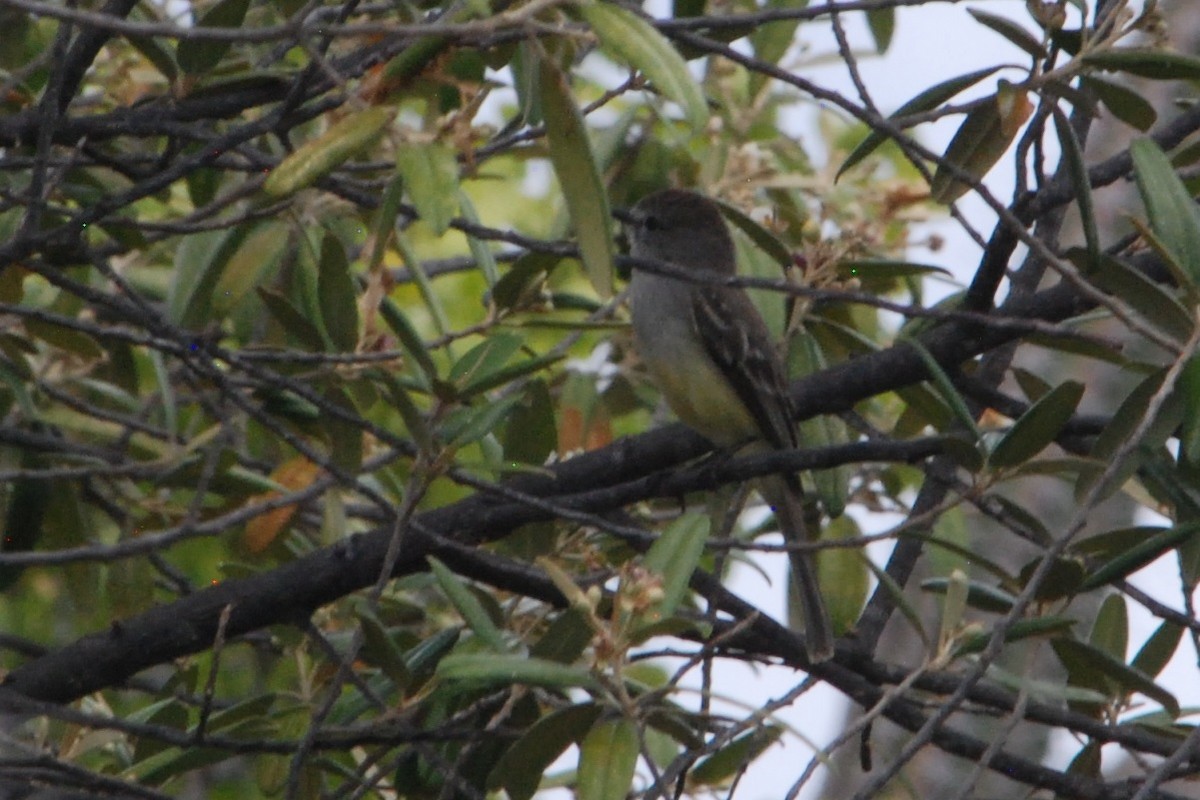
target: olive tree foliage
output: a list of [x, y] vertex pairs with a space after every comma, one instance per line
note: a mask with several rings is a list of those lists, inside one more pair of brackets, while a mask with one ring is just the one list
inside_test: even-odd
[[[525, 798], [562, 786], [584, 799], [725, 795], [760, 755], [783, 745], [805, 754], [768, 791], [782, 797], [818, 780], [826, 757], [854, 749], [856, 797], [884, 797], [915, 775], [914, 757], [938, 751], [970, 767], [960, 797], [992, 774], [1008, 796], [1172, 798], [1172, 781], [1196, 774], [1198, 732], [1158, 674], [1200, 631], [1191, 596], [1200, 575], [1200, 325], [1200, 211], [1192, 200], [1200, 145], [1200, 58], [1174, 49], [1153, 2], [1029, 0], [1009, 17], [955, 7], [1010, 48], [1004, 62], [964, 75], [948, 62], [940, 79], [903, 97], [876, 96], [858, 70], [924, 0], [847, 0], [831, 3], [678, 0], [651, 9], [603, 0], [368, 1], [0, 0], [0, 579], [1, 785], [117, 797], [207, 796]], [[786, 352], [803, 449], [764, 455], [720, 454], [665, 414], [630, 345], [618, 275], [628, 267], [610, 212], [664, 186], [692, 187], [722, 202], [738, 244], [742, 276]], [[800, 632], [728, 585], [731, 569], [783, 556], [768, 513], [744, 514], [750, 478], [787, 469], [805, 475], [824, 586], [841, 638], [834, 660], [808, 665]], [[836, 689], [855, 709], [843, 734], [808, 762], [801, 735], [775, 720], [816, 681]], [[793, 667], [797, 689], [760, 710], [712, 702], [738, 688], [713, 684], [714, 666], [732, 661]], [[934, 239], [913, 235], [914, 221], [952, 217], [977, 244], [978, 263], [952, 265], [968, 281], [934, 304], [929, 282], [949, 280]], [[1078, 752], [1066, 767], [1013, 749], [1015, 727], [1070, 733]], [[1151, 598], [1125, 579], [1160, 556], [1177, 563], [1178, 584]], [[811, 81], [807, 65], [834, 53], [856, 87], [846, 94]], [[819, 142], [783, 134], [788, 116], [820, 109]], [[1148, 512], [1137, 526], [1113, 523], [1103, 504], [1118, 496]], [[923, 126], [949, 117], [959, 127], [945, 150], [928, 148]], [[1045, 521], [1015, 491], [1052, 495], [1064, 518]], [[1129, 604], [1157, 619], [1152, 636], [1129, 642]], [[988, 188], [999, 163], [1016, 167], [1011, 197]], [[916, 643], [909, 653], [878, 647], [886, 625]], [[956, 209], [962, 197], [978, 196], [989, 213], [971, 222]], [[883, 722], [907, 733], [887, 751], [872, 746]], [[898, 522], [866, 537], [858, 525], [879, 511]], [[1098, 121], [1110, 126], [1103, 158], [1088, 144]], [[1028, 354], [1072, 353], [1074, 373]], [[1168, 103], [1146, 100], [1145, 81], [1165, 87]], [[864, 548], [881, 540], [892, 550], [876, 564]], [[1120, 210], [1100, 226], [1101, 203]]]

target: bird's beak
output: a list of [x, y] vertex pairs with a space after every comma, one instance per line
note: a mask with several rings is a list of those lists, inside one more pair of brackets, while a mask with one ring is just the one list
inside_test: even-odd
[[629, 209], [619, 207], [612, 209], [611, 213], [613, 217], [623, 224], [630, 225], [636, 224], [638, 220], [635, 214]]

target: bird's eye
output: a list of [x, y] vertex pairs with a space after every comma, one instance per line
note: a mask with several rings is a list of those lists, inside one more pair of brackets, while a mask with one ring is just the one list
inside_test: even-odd
[[662, 223], [656, 216], [648, 215], [643, 220], [643, 227], [648, 231], [653, 232], [661, 230], [664, 227]]

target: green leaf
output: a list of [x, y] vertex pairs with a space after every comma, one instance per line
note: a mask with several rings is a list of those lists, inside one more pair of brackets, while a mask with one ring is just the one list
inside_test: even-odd
[[276, 289], [258, 286], [256, 292], [270, 316], [276, 321], [287, 335], [305, 349], [311, 352], [319, 352], [325, 350], [325, 342], [319, 330], [310, 318], [302, 313], [288, 298]]
[[1005, 153], [1032, 109], [1024, 91], [1001, 79], [994, 100], [970, 112], [952, 139], [938, 165], [931, 182], [930, 191], [933, 201], [949, 205], [970, 190], [970, 185], [956, 177], [947, 166], [952, 166], [978, 180], [983, 178]]
[[766, 724], [758, 727], [738, 737], [717, 752], [699, 762], [689, 775], [690, 782], [700, 786], [711, 786], [724, 784], [748, 765], [782, 737], [784, 730], [780, 725]]
[[557, 448], [558, 443], [554, 401], [546, 381], [534, 378], [526, 386], [520, 403], [514, 409], [507, 426], [503, 440], [504, 455], [506, 460], [513, 463], [542, 466]]
[[581, 744], [577, 781], [578, 800], [625, 800], [632, 785], [640, 749], [637, 728], [633, 721], [621, 718], [603, 722], [593, 727]]
[[1026, 411], [996, 445], [988, 456], [988, 463], [996, 469], [1015, 466], [1035, 456], [1052, 442], [1072, 416], [1084, 392], [1084, 384], [1074, 381], [1066, 381], [1055, 388]]
[[1081, 58], [1085, 65], [1101, 70], [1127, 73], [1141, 77], [1160, 80], [1200, 80], [1200, 58], [1181, 54], [1141, 48], [1116, 48], [1088, 53]]
[[1039, 40], [1023, 27], [1011, 19], [979, 10], [970, 8], [966, 11], [981, 24], [997, 33], [1036, 59], [1045, 59], [1048, 54]]
[[[815, 557], [818, 581], [821, 587], [834, 631], [839, 634], [852, 630], [862, 612], [870, 586], [867, 560], [859, 548], [833, 547], [819, 551]], [[821, 532], [822, 539], [829, 541], [852, 539], [862, 536], [862, 530], [850, 515], [843, 515], [830, 521]], [[799, 597], [791, 581], [793, 576], [789, 571], [789, 620], [795, 620], [797, 625], [802, 618], [802, 610], [799, 606]]]
[[[185, 73], [194, 74], [206, 72], [216, 67], [231, 46], [232, 42], [207, 39], [184, 39], [179, 42], [176, 52], [176, 62]], [[250, 0], [219, 0], [196, 20], [197, 27], [213, 27], [236, 28], [241, 26], [250, 5]]]
[[514, 394], [497, 401], [478, 407], [463, 408], [447, 419], [442, 428], [441, 432], [445, 440], [459, 447], [466, 445], [494, 432], [497, 427], [521, 400], [520, 396]]
[[1151, 677], [1157, 677], [1167, 665], [1175, 654], [1184, 632], [1184, 627], [1172, 621], [1164, 621], [1144, 644], [1131, 663], [1134, 668]]
[[432, 230], [437, 237], [443, 235], [460, 209], [459, 169], [455, 150], [445, 145], [437, 142], [424, 144], [407, 143], [398, 149], [396, 159], [397, 169], [401, 176], [408, 196], [421, 218]]
[[358, 321], [357, 294], [344, 249], [340, 241], [330, 233], [322, 238], [318, 278], [318, 296], [323, 325], [335, 351], [353, 352], [358, 342]]
[[[828, 469], [814, 470], [811, 476], [822, 505], [831, 519], [838, 519], [844, 512], [853, 471], [851, 466], [847, 464]], [[828, 361], [818, 339], [809, 329], [801, 328], [787, 342], [787, 373], [792, 376], [810, 375], [828, 367]], [[849, 439], [845, 423], [838, 417], [831, 415], [822, 415], [799, 422], [800, 439], [808, 446], [821, 447], [845, 444]], [[847, 553], [835, 550], [819, 553], [818, 562], [829, 561], [829, 568], [834, 569], [846, 580], [848, 589], [857, 577], [866, 578], [858, 559], [842, 560]], [[858, 608], [850, 609], [848, 605], [844, 610], [857, 616]]]
[[[1069, 631], [1077, 621], [1061, 617], [1040, 617], [1036, 618], [1018, 620], [1005, 631], [1004, 640], [1007, 643], [1038, 637], [1057, 636]], [[993, 634], [989, 631], [963, 638], [955, 652], [958, 657], [981, 652], [985, 649]]]
[[531, 306], [536, 307], [542, 303], [546, 280], [554, 269], [564, 260], [561, 256], [545, 253], [529, 252], [520, 256], [492, 287], [491, 298], [497, 310], [502, 312], [522, 310]]
[[601, 48], [643, 73], [662, 95], [680, 105], [693, 129], [699, 131], [707, 124], [709, 116], [707, 103], [702, 91], [692, 76], [683, 58], [671, 43], [651, 25], [635, 13], [623, 7], [607, 2], [587, 2], [577, 7], [579, 13], [589, 24], [600, 40]]
[[[1088, 277], [1103, 289], [1133, 307], [1141, 317], [1158, 329], [1182, 343], [1191, 337], [1195, 324], [1193, 317], [1171, 291], [1155, 282], [1144, 273], [1107, 254], [1103, 254], [1094, 261], [1089, 261]], [[1078, 265], [1081, 261], [1078, 251], [1071, 251], [1066, 255]]]
[[1197, 283], [1200, 276], [1200, 212], [1191, 194], [1180, 180], [1168, 158], [1153, 140], [1143, 138], [1135, 141], [1130, 147], [1136, 181], [1154, 233], [1175, 257], [1176, 261], [1188, 269], [1193, 283]]
[[407, 688], [412, 679], [412, 674], [408, 667], [403, 651], [399, 648], [380, 619], [366, 603], [355, 603], [355, 611], [364, 635], [363, 657], [370, 662], [377, 664], [399, 689]]
[[[778, 64], [795, 41], [795, 34], [800, 20], [790, 19], [781, 19], [765, 24], [750, 26], [745, 30], [726, 29], [709, 31], [708, 36], [720, 36], [720, 40], [727, 43], [746, 35], [756, 57], [766, 63]], [[756, 71], [748, 75], [750, 96], [755, 96], [771, 78]], [[791, 7], [793, 0], [766, 0], [759, 7], [765, 10]], [[686, 45], [683, 49], [685, 57], [691, 59], [703, 54], [696, 49]], [[703, 3], [701, 9], [697, 14], [703, 13]]]
[[612, 235], [612, 220], [607, 196], [598, 165], [594, 157], [582, 116], [570, 92], [566, 77], [552, 61], [544, 57], [540, 62], [539, 81], [541, 103], [550, 157], [576, 233], [585, 270], [596, 292], [604, 298], [611, 297], [615, 250]]
[[883, 7], [866, 11], [867, 23], [873, 39], [877, 53], [884, 54], [889, 48], [893, 38], [895, 27], [895, 9], [891, 7]]
[[966, 608], [968, 592], [968, 580], [965, 572], [957, 568], [952, 571], [944, 586], [944, 597], [938, 637], [939, 648], [952, 641], [960, 628]]
[[364, 444], [362, 428], [351, 420], [359, 413], [343, 385], [333, 384], [325, 392], [325, 399], [339, 407], [347, 417], [330, 415], [323, 421], [324, 434], [328, 437], [330, 456], [334, 464], [349, 474], [357, 474], [362, 465]]
[[389, 297], [384, 297], [381, 301], [379, 309], [384, 320], [397, 338], [401, 346], [408, 354], [424, 378], [427, 386], [432, 386], [438, 379], [437, 369], [421, 337], [398, 304]]
[[[1079, 592], [1086, 573], [1083, 565], [1078, 559], [1060, 557], [1053, 560], [1049, 572], [1044, 575], [1034, 597], [1040, 602], [1047, 602], [1072, 596]], [[1041, 563], [1042, 558], [1035, 558], [1024, 564], [1017, 577], [1018, 586], [1024, 587], [1028, 585]]]
[[[997, 71], [1000, 67], [990, 67], [947, 80], [923, 91], [905, 103], [887, 119], [892, 121], [909, 115], [933, 110], [966, 89], [974, 85]], [[837, 177], [841, 176], [844, 172], [860, 162], [887, 140], [887, 134], [873, 130], [850, 154], [839, 168]]]
[[433, 438], [425, 416], [412, 398], [409, 392], [392, 371], [376, 370], [369, 373], [371, 378], [383, 386], [392, 406], [401, 416], [409, 434], [423, 450], [428, 450], [432, 446]]
[[1084, 232], [1089, 263], [1095, 263], [1101, 255], [1100, 240], [1096, 224], [1094, 204], [1089, 175], [1083, 153], [1083, 149], [1068, 118], [1056, 105], [1051, 105], [1056, 132], [1063, 151], [1063, 155], [1074, 190]]
[[717, 203], [723, 215], [737, 228], [745, 234], [762, 250], [782, 267], [789, 268], [793, 265], [793, 257], [791, 252], [783, 242], [739, 209], [728, 203], [718, 200]]
[[1114, 82], [1092, 76], [1081, 79], [1082, 88], [1092, 91], [1104, 106], [1119, 120], [1143, 132], [1149, 130], [1157, 120], [1158, 115], [1153, 105], [1139, 92]]
[[1089, 741], [1076, 755], [1068, 766], [1067, 773], [1071, 775], [1081, 775], [1097, 779], [1101, 777], [1102, 757], [1102, 743], [1097, 741]]
[[581, 655], [592, 640], [594, 632], [589, 621], [587, 612], [573, 607], [561, 611], [538, 641], [530, 650], [530, 655], [536, 658], [567, 664], [574, 662]]
[[1089, 636], [1089, 644], [1109, 654], [1115, 659], [1124, 662], [1128, 646], [1129, 625], [1127, 610], [1123, 596], [1117, 594], [1110, 594], [1103, 599]]
[[[1005, 613], [1010, 610], [1015, 600], [1015, 595], [996, 587], [973, 580], [966, 583], [967, 592], [965, 601], [968, 606], [984, 611], [996, 613]], [[921, 589], [938, 594], [944, 594], [948, 591], [950, 584], [950, 578], [933, 578], [922, 581], [920, 585]]]
[[1092, 688], [1098, 688], [1092, 684], [1098, 679], [1102, 685], [1107, 686], [1107, 694], [1115, 699], [1137, 692], [1156, 701], [1174, 718], [1178, 717], [1180, 708], [1177, 700], [1170, 692], [1155, 683], [1150, 677], [1104, 651], [1089, 644], [1070, 639], [1055, 639], [1050, 643], [1063, 666], [1067, 668], [1072, 684]]
[[213, 288], [211, 306], [214, 314], [224, 316], [265, 280], [278, 265], [289, 245], [289, 228], [287, 223], [276, 220], [260, 223], [248, 234], [225, 264]]
[[[467, 234], [468, 246], [477, 266], [482, 273], [489, 289], [494, 289], [499, 279], [499, 275], [496, 260], [487, 241], [474, 235]], [[480, 219], [472, 202], [465, 192], [460, 189], [458, 200], [461, 213], [464, 219], [471, 223], [480, 224]]]
[[839, 276], [858, 279], [863, 282], [884, 281], [893, 281], [900, 278], [935, 276], [953, 277], [952, 272], [941, 267], [913, 262], [887, 259], [855, 259], [839, 261], [837, 267]]
[[427, 561], [435, 578], [445, 594], [475, 634], [492, 649], [498, 653], [506, 653], [510, 650], [500, 629], [477, 598], [460, 578], [436, 557], [428, 556]]
[[523, 345], [523, 338], [515, 334], [507, 333], [494, 333], [457, 360], [451, 369], [448, 380], [461, 390], [489, 375], [507, 364]]
[[908, 622], [923, 644], [928, 646], [929, 642], [927, 634], [924, 628], [921, 615], [913, 604], [912, 600], [899, 583], [882, 568], [877, 565], [870, 559], [864, 559], [868, 570], [876, 577], [880, 588], [886, 591]]
[[[1080, 588], [1085, 591], [1101, 587], [1111, 582], [1125, 578], [1197, 534], [1200, 530], [1200, 522], [1189, 522], [1162, 531], [1153, 535], [1145, 536], [1111, 559], [1090, 572]], [[1154, 529], [1134, 528], [1109, 533], [1135, 536], [1140, 532]], [[1093, 537], [1080, 543], [1080, 548], [1102, 537]]]
[[170, 82], [174, 82], [178, 75], [178, 66], [172, 53], [155, 38], [147, 36], [126, 35], [126, 38], [130, 44], [161, 72], [164, 77]]
[[571, 744], [581, 742], [598, 718], [603, 708], [595, 703], [583, 703], [555, 710], [533, 724], [504, 754], [492, 769], [487, 780], [487, 788], [494, 791], [503, 788], [511, 800], [530, 800], [536, 792], [545, 772]]
[[916, 339], [904, 336], [900, 338], [916, 351], [928, 372], [937, 393], [954, 413], [960, 423], [978, 441], [980, 434], [975, 419], [962, 396], [954, 386], [950, 378], [926, 348]]
[[393, 120], [396, 112], [393, 107], [377, 106], [353, 113], [333, 125], [323, 134], [299, 147], [271, 171], [263, 186], [264, 192], [274, 197], [284, 197], [310, 185], [374, 143]]
[[643, 563], [646, 568], [662, 577], [663, 598], [657, 606], [658, 613], [663, 617], [671, 617], [686, 594], [691, 576], [698, 564], [709, 534], [710, 516], [702, 514], [689, 514], [681, 517], [666, 528], [643, 557]]
[[207, 231], [183, 237], [175, 251], [173, 276], [167, 298], [168, 320], [184, 328], [195, 329], [207, 324], [211, 318], [212, 291], [226, 263], [242, 242], [251, 226], [242, 225], [232, 230]]
[[551, 661], [516, 655], [471, 653], [447, 655], [438, 663], [436, 674], [441, 680], [461, 682], [474, 686], [487, 687], [504, 687], [519, 684], [555, 689], [584, 688], [595, 690], [600, 689], [593, 677], [585, 670]]
[[1176, 387], [1177, 391], [1182, 395], [1185, 408], [1179, 437], [1180, 447], [1180, 460], [1191, 466], [1200, 465], [1200, 357], [1194, 356], [1188, 360], [1180, 374]]
[[[1159, 370], [1148, 376], [1131, 391], [1095, 442], [1090, 457], [1103, 465], [1110, 463], [1128, 439], [1140, 425], [1152, 398], [1163, 389], [1165, 370]], [[1158, 415], [1144, 433], [1134, 450], [1128, 452], [1097, 493], [1100, 499], [1118, 490], [1135, 471], [1143, 459], [1142, 453], [1151, 452], [1165, 442], [1181, 421], [1184, 407], [1178, 392], [1172, 392], [1159, 408]], [[1081, 473], [1076, 486], [1077, 499], [1091, 490], [1100, 477], [1100, 473]]]

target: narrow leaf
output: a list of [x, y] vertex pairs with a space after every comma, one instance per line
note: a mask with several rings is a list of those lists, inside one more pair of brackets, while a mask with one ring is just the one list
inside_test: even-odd
[[[499, 280], [499, 276], [496, 259], [491, 250], [487, 241], [476, 236], [467, 234], [468, 246], [477, 266], [482, 273], [489, 289], [493, 289]], [[480, 224], [480, 219], [473, 204], [465, 192], [460, 189], [458, 199], [460, 212], [467, 221], [476, 224]]]
[[1175, 654], [1185, 629], [1175, 622], [1165, 621], [1155, 631], [1139, 651], [1132, 662], [1132, 667], [1151, 677], [1157, 677], [1167, 665]]
[[661, 576], [663, 580], [663, 598], [656, 609], [663, 618], [671, 616], [685, 595], [691, 575], [699, 562], [709, 533], [709, 516], [692, 514], [683, 516], [667, 527], [646, 553], [643, 563], [646, 568]]
[[693, 78], [683, 58], [672, 44], [644, 19], [626, 8], [607, 2], [591, 2], [579, 5], [578, 10], [599, 37], [602, 48], [647, 76], [658, 91], [681, 106], [692, 128], [698, 131], [706, 125], [709, 117], [707, 103], [699, 86]]
[[895, 7], [882, 7], [866, 11], [867, 23], [873, 39], [877, 53], [884, 54], [889, 48], [893, 38], [895, 29]]
[[746, 235], [762, 250], [766, 253], [783, 268], [790, 268], [793, 263], [792, 253], [782, 241], [739, 209], [728, 203], [721, 201], [717, 201], [723, 215], [737, 228]]
[[335, 351], [353, 352], [358, 342], [358, 321], [357, 294], [347, 258], [341, 242], [331, 233], [322, 238], [318, 278], [318, 296], [323, 325]]
[[400, 344], [416, 364], [430, 386], [438, 379], [437, 369], [423, 340], [398, 304], [389, 297], [384, 297], [381, 301], [379, 310], [384, 320], [398, 339]]
[[1025, 120], [1032, 111], [1032, 107], [1024, 92], [1002, 80], [994, 100], [970, 112], [949, 144], [934, 174], [930, 188], [931, 197], [937, 202], [949, 205], [970, 190], [970, 185], [953, 175], [948, 164], [976, 179], [982, 179], [1005, 153]]
[[503, 687], [519, 684], [555, 689], [585, 688], [595, 690], [599, 688], [596, 682], [587, 671], [555, 662], [515, 655], [471, 653], [449, 655], [441, 659], [435, 672], [442, 681], [460, 681], [474, 686], [487, 687]]
[[279, 263], [289, 244], [288, 226], [282, 221], [268, 221], [255, 228], [242, 242], [236, 251], [225, 264], [213, 288], [211, 306], [214, 313], [221, 316], [226, 314], [257, 287], [264, 283], [267, 277]]
[[443, 235], [459, 210], [459, 172], [455, 150], [440, 143], [417, 144], [409, 143], [399, 148], [396, 158], [397, 168], [403, 180], [407, 194], [421, 218], [432, 230], [437, 237]]
[[1093, 198], [1089, 176], [1084, 158], [1082, 146], [1077, 137], [1074, 129], [1066, 115], [1055, 105], [1051, 105], [1057, 136], [1063, 151], [1063, 156], [1072, 182], [1084, 232], [1089, 263], [1094, 263], [1100, 257], [1100, 241], [1096, 223]]
[[[176, 62], [183, 71], [190, 74], [206, 72], [216, 67], [231, 46], [232, 42], [207, 39], [185, 39], [179, 42], [176, 52]], [[220, 0], [196, 20], [197, 27], [218, 27], [235, 28], [241, 26], [250, 4], [250, 0]]]
[[1177, 262], [1189, 270], [1193, 284], [1200, 275], [1200, 212], [1191, 194], [1180, 180], [1168, 158], [1153, 140], [1142, 138], [1130, 145], [1137, 185], [1155, 234], [1174, 256]]
[[[967, 585], [966, 604], [972, 608], [995, 613], [1005, 613], [1010, 610], [1015, 600], [1014, 595], [996, 587], [976, 581], [968, 581]], [[950, 578], [933, 578], [922, 581], [920, 585], [920, 589], [938, 594], [946, 594], [950, 587]]]
[[[1195, 324], [1195, 319], [1169, 289], [1161, 286], [1144, 273], [1109, 255], [1103, 253], [1094, 261], [1089, 261], [1088, 277], [1103, 289], [1133, 307], [1138, 314], [1156, 328], [1182, 343], [1191, 337]], [[1068, 257], [1079, 264], [1069, 251]]]
[[544, 773], [570, 745], [581, 741], [601, 714], [602, 707], [594, 703], [584, 703], [555, 710], [533, 724], [501, 757], [488, 776], [487, 787], [493, 790], [504, 789], [512, 800], [530, 800], [536, 792]]
[[1143, 132], [1149, 130], [1157, 120], [1158, 114], [1153, 105], [1144, 98], [1142, 94], [1122, 85], [1092, 76], [1082, 79], [1081, 84], [1084, 89], [1090, 89], [1105, 107], [1119, 120]]
[[[905, 116], [932, 110], [946, 102], [956, 95], [997, 71], [1000, 67], [990, 67], [950, 79], [925, 90], [906, 102], [887, 119], [896, 120]], [[837, 177], [841, 176], [844, 172], [860, 162], [881, 145], [888, 138], [886, 134], [873, 130], [850, 154], [839, 168]]]
[[1111, 682], [1121, 697], [1137, 692], [1158, 702], [1173, 718], [1178, 717], [1180, 709], [1177, 699], [1168, 691], [1154, 682], [1152, 678], [1102, 650], [1085, 643], [1070, 639], [1055, 639], [1051, 644], [1057, 656], [1069, 670], [1073, 666], [1077, 669], [1084, 664]]
[[1117, 48], [1085, 54], [1082, 58], [1083, 64], [1102, 70], [1127, 73], [1141, 77], [1160, 80], [1200, 80], [1200, 58], [1181, 54], [1141, 48]]
[[639, 738], [634, 722], [627, 719], [617, 719], [601, 723], [592, 728], [581, 744], [577, 782], [578, 800], [625, 800], [633, 781], [639, 752]]
[[284, 197], [310, 185], [374, 143], [395, 117], [395, 108], [376, 106], [354, 113], [333, 125], [323, 134], [301, 146], [281, 162], [269, 175], [263, 186], [265, 192], [274, 197]]
[[780, 725], [766, 724], [736, 738], [716, 753], [700, 761], [689, 776], [691, 782], [700, 786], [711, 786], [725, 784], [782, 737], [784, 730]]
[[1094, 589], [1114, 581], [1123, 579], [1200, 532], [1200, 522], [1192, 522], [1169, 528], [1155, 535], [1147, 537], [1124, 552], [1091, 571], [1080, 587], [1084, 591]]
[[507, 364], [523, 345], [523, 338], [515, 334], [507, 333], [494, 333], [477, 345], [456, 361], [449, 373], [448, 380], [461, 388], [484, 377]]
[[967, 9], [968, 13], [984, 26], [999, 34], [1012, 43], [1036, 59], [1043, 59], [1047, 57], [1047, 53], [1041, 42], [1025, 28], [1011, 19], [976, 9]]
[[556, 65], [547, 58], [540, 60], [539, 87], [550, 157], [574, 226], [586, 272], [597, 293], [606, 298], [611, 296], [614, 266], [614, 246], [612, 236], [612, 221], [607, 196], [581, 114], [570, 92], [566, 77]]
[[979, 431], [974, 417], [968, 408], [964, 399], [954, 386], [950, 378], [926, 348], [918, 340], [903, 336], [904, 341], [916, 351], [925, 367], [939, 396], [951, 409], [962, 425], [978, 440]]
[[459, 612], [467, 624], [481, 640], [498, 653], [506, 653], [509, 649], [501, 632], [483, 606], [462, 580], [441, 561], [431, 555], [427, 560], [438, 583], [447, 597]]
[[1179, 435], [1180, 449], [1180, 460], [1191, 466], [1200, 465], [1200, 358], [1193, 355], [1185, 365], [1177, 382], [1176, 389], [1183, 397], [1185, 410]]
[[[1062, 635], [1068, 631], [1076, 624], [1075, 620], [1059, 617], [1040, 617], [1036, 618], [1018, 620], [1005, 631], [1004, 641], [1008, 643], [1030, 638]], [[992, 636], [990, 631], [975, 635], [964, 637], [955, 652], [955, 656], [960, 656], [982, 652], [986, 647]]]
[[1089, 644], [1107, 653], [1116, 659], [1124, 662], [1128, 647], [1129, 625], [1127, 608], [1123, 597], [1118, 594], [1109, 594], [1102, 602], [1089, 636]]
[[1084, 392], [1084, 384], [1074, 381], [1066, 381], [1058, 386], [1027, 410], [997, 444], [988, 457], [988, 462], [992, 467], [1001, 468], [1015, 466], [1035, 456], [1053, 441], [1074, 412]]

